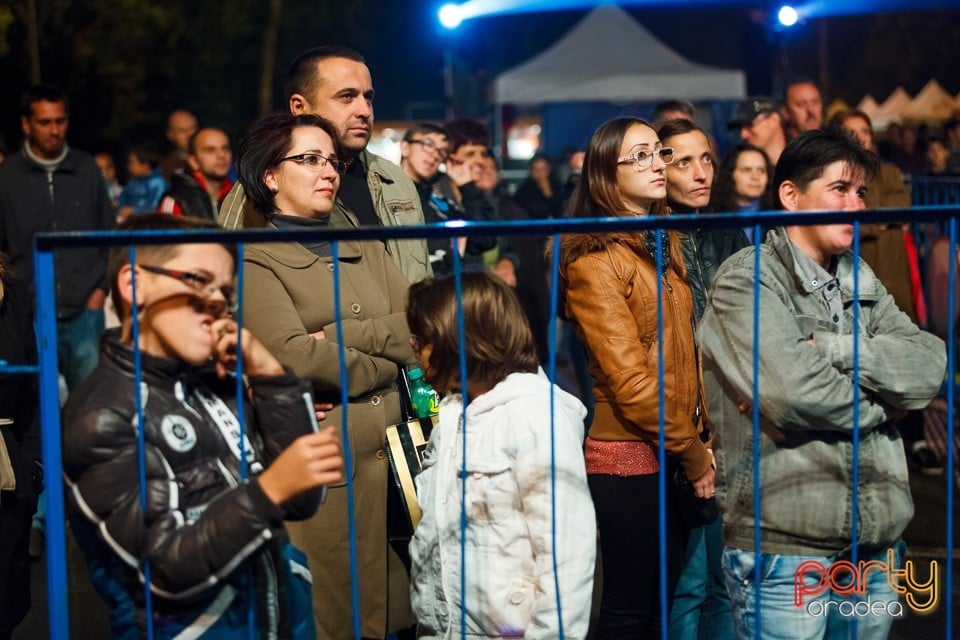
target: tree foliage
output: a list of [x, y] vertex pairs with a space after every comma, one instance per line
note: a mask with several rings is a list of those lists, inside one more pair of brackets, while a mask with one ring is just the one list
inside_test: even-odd
[[[282, 107], [280, 96], [287, 65], [298, 52], [310, 46], [336, 42], [361, 48], [371, 37], [363, 11], [369, 8], [367, 0], [349, 2], [309, 0], [281, 4], [279, 0], [232, 0], [228, 4], [190, 0], [110, 0], [32, 0], [37, 4], [41, 79], [61, 85], [71, 98], [71, 143], [80, 148], [116, 148], [137, 140], [162, 139], [166, 115], [175, 108], [186, 108], [196, 113], [201, 123], [221, 127], [234, 137], [260, 112], [262, 102], [275, 108]], [[30, 0], [5, 0], [0, 6], [0, 76], [5, 77], [5, 94], [15, 96], [30, 84], [28, 42], [24, 8]], [[0, 130], [10, 142], [19, 138], [16, 99], [0, 103]], [[281, 6], [274, 43], [264, 46], [273, 4]], [[263, 59], [273, 54], [271, 79], [261, 72]], [[260, 90], [266, 79], [273, 83]]]

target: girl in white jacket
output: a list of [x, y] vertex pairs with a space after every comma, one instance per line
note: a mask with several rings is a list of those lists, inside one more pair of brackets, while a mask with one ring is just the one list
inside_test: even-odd
[[452, 277], [418, 283], [409, 289], [407, 312], [412, 346], [427, 379], [445, 397], [416, 482], [422, 518], [410, 544], [413, 608], [418, 620], [420, 638], [585, 638], [588, 629], [596, 548], [595, 514], [586, 481], [582, 449], [585, 410], [580, 401], [550, 383], [539, 367], [532, 334], [515, 295], [503, 282], [485, 273], [466, 273], [461, 277], [467, 375], [466, 412], [460, 376], [455, 283]]

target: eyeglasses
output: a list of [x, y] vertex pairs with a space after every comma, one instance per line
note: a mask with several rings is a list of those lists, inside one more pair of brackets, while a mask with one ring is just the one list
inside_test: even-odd
[[329, 163], [337, 173], [341, 173], [345, 167], [343, 163], [337, 158], [333, 156], [327, 156], [317, 153], [305, 153], [281, 158], [280, 162], [287, 161], [292, 161], [313, 171], [318, 172], [323, 170]]
[[[199, 312], [209, 312], [218, 317], [233, 315], [237, 312], [237, 302], [234, 290], [232, 286], [213, 287], [214, 277], [205, 273], [183, 271], [148, 265], [139, 264], [139, 267], [148, 272], [173, 278], [178, 280], [192, 289], [197, 295], [192, 301], [195, 310]], [[212, 297], [219, 291], [223, 300], [216, 300]]]
[[446, 161], [450, 155], [449, 150], [439, 148], [436, 142], [428, 138], [424, 138], [422, 139], [418, 139], [407, 141], [411, 144], [418, 144], [422, 146], [425, 151], [436, 153], [441, 161]]
[[652, 151], [640, 150], [628, 155], [622, 156], [617, 159], [617, 164], [626, 163], [635, 163], [637, 170], [644, 169], [652, 166], [655, 155], [666, 165], [670, 164], [675, 160], [674, 149], [670, 147], [662, 147]]

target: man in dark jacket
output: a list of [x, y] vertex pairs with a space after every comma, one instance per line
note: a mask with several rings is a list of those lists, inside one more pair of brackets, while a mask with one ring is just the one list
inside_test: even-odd
[[[8, 255], [11, 270], [28, 283], [33, 281], [33, 242], [35, 234], [46, 231], [73, 231], [106, 230], [113, 228], [114, 217], [104, 181], [94, 161], [87, 153], [69, 148], [65, 140], [68, 128], [68, 101], [62, 91], [50, 85], [41, 84], [30, 88], [21, 98], [21, 126], [26, 139], [20, 151], [10, 156], [0, 167], [0, 250]], [[56, 287], [58, 354], [61, 370], [71, 390], [96, 366], [98, 337], [103, 330], [103, 305], [106, 293], [105, 275], [106, 251], [101, 248], [60, 250], [55, 254], [56, 282], [42, 284]]]
[[170, 179], [170, 185], [160, 202], [157, 210], [163, 213], [191, 216], [216, 221], [220, 203], [234, 186], [228, 176], [232, 161], [232, 154], [229, 139], [226, 133], [216, 128], [203, 128], [191, 136], [189, 143], [188, 170], [174, 173]]

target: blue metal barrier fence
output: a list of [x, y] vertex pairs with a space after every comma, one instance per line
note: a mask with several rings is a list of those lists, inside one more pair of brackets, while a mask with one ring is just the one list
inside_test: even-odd
[[[761, 212], [754, 214], [717, 214], [687, 216], [549, 220], [503, 223], [450, 223], [443, 225], [379, 228], [333, 229], [291, 232], [266, 229], [235, 231], [197, 231], [103, 232], [40, 234], [36, 240], [35, 265], [37, 300], [37, 334], [39, 358], [43, 454], [48, 478], [59, 478], [62, 469], [57, 374], [56, 306], [54, 286], [54, 250], [96, 246], [116, 246], [222, 242], [231, 244], [267, 242], [329, 240], [336, 244], [344, 240], [380, 240], [390, 238], [444, 238], [480, 235], [552, 235], [574, 232], [648, 231], [663, 229], [687, 230], [753, 226], [757, 228], [795, 224], [801, 225], [850, 222], [850, 212]], [[69, 612], [65, 536], [63, 483], [52, 481], [47, 483], [48, 516], [47, 521], [47, 566], [50, 637], [59, 640], [69, 638]], [[860, 222], [926, 221], [942, 225], [950, 223], [954, 230], [960, 207], [954, 206], [930, 206], [859, 213], [856, 217]], [[947, 522], [946, 540], [953, 540], [953, 458], [947, 456]], [[952, 603], [952, 546], [947, 543], [945, 602]], [[948, 384], [948, 439], [953, 443], [953, 386]], [[954, 380], [953, 325], [951, 321], [948, 339], [950, 351], [948, 380]], [[661, 481], [660, 520], [664, 522], [665, 488]], [[555, 376], [555, 345], [551, 344], [551, 376]], [[948, 605], [946, 613], [948, 636], [952, 625], [952, 613]], [[551, 308], [556, 308], [557, 292], [554, 286], [551, 297]], [[956, 274], [952, 265], [950, 285], [952, 295]], [[754, 412], [754, 429], [759, 430], [759, 416]], [[666, 594], [662, 594], [661, 609], [666, 611]], [[554, 282], [558, 262], [553, 256]], [[461, 371], [465, 372], [465, 365], [461, 348]], [[662, 262], [662, 252], [657, 250], [657, 261]], [[666, 621], [661, 636], [667, 638]], [[950, 237], [955, 242], [955, 230]]]

